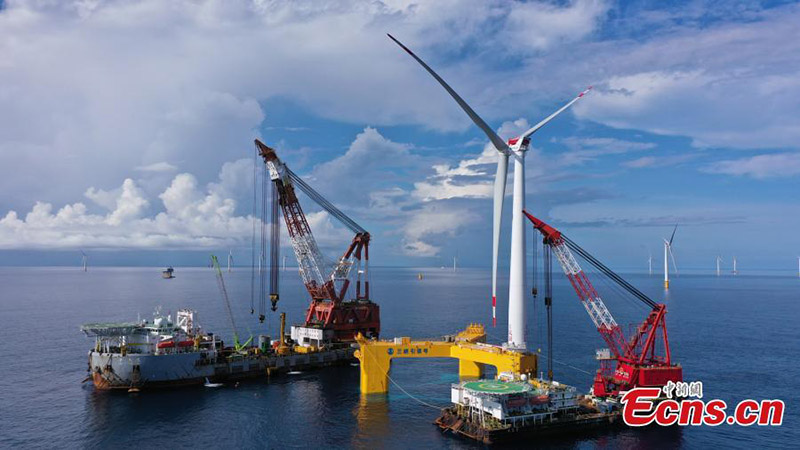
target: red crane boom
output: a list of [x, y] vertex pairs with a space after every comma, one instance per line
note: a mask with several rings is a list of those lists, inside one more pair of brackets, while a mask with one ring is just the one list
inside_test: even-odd
[[[601, 357], [601, 352], [597, 353], [602, 362], [596, 374], [593, 389], [594, 394], [600, 397], [613, 396], [638, 386], [663, 386], [669, 381], [682, 381], [682, 367], [677, 364], [672, 364], [665, 318], [667, 306], [655, 302], [601, 263], [557, 230], [525, 211], [524, 213], [532, 223], [535, 229], [543, 235], [543, 242], [552, 249], [568, 279], [608, 347], [611, 354]], [[573, 255], [573, 250], [638, 299], [649, 306], [651, 310], [644, 322], [636, 328], [633, 336], [627, 340], [597, 291]], [[659, 340], [664, 346], [658, 346]], [[657, 350], [663, 349], [663, 354]]]

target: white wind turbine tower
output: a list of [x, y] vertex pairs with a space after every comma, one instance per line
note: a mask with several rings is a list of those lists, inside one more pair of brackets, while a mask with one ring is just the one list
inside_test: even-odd
[[456, 272], [457, 270], [457, 256], [453, 256], [453, 272]]
[[88, 268], [88, 256], [85, 252], [81, 250], [82, 257], [81, 260], [82, 268], [84, 272], [87, 272]]
[[648, 261], [649, 271], [649, 275], [652, 275], [653, 271], [652, 270], [652, 253], [649, 253]]
[[722, 260], [721, 256], [717, 256], [716, 259], [716, 275], [719, 276], [720, 276], [720, 264], [722, 261]]
[[735, 275], [738, 274], [737, 265], [737, 260], [735, 256], [733, 258], [733, 269], [732, 273]]
[[227, 272], [232, 272], [233, 262], [232, 250], [229, 249], [229, 253], [227, 261]]
[[672, 243], [674, 239], [675, 233], [677, 229], [677, 223], [669, 240], [664, 239], [664, 288], [669, 289], [669, 268], [668, 264], [670, 257], [672, 260], [673, 266], [677, 275], [677, 268], [672, 250]]
[[423, 61], [390, 34], [389, 37], [418, 62], [432, 76], [436, 79], [471, 119], [487, 136], [499, 154], [496, 176], [494, 181], [493, 216], [492, 304], [493, 324], [496, 325], [497, 272], [500, 231], [509, 157], [514, 156], [514, 175], [510, 266], [509, 283], [509, 306], [508, 347], [522, 349], [526, 348], [525, 305], [526, 282], [525, 233], [523, 211], [525, 207], [525, 171], [524, 160], [529, 144], [530, 136], [585, 95], [591, 87], [583, 92], [552, 114], [519, 136], [504, 142], [450, 86]]

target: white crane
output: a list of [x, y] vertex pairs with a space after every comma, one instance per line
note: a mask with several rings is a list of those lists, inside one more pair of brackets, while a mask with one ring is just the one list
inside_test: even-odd
[[664, 239], [664, 288], [669, 290], [669, 259], [671, 258], [675, 272], [678, 272], [674, 256], [672, 252], [672, 245], [677, 227], [677, 223], [668, 242], [667, 239]]
[[494, 183], [493, 214], [492, 306], [494, 326], [496, 322], [497, 272], [501, 223], [507, 176], [509, 156], [514, 158], [514, 176], [510, 266], [509, 283], [509, 307], [508, 348], [526, 349], [525, 305], [526, 281], [525, 235], [523, 211], [525, 207], [525, 169], [524, 160], [530, 141], [530, 136], [581, 98], [589, 91], [590, 87], [549, 116], [519, 136], [504, 142], [497, 134], [436, 72], [393, 36], [388, 36], [412, 57], [432, 76], [437, 80], [475, 124], [484, 132], [498, 152], [498, 164]]

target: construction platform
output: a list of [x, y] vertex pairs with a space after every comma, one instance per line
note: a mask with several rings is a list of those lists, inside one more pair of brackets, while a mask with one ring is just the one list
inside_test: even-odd
[[537, 356], [531, 353], [509, 350], [499, 346], [486, 344], [486, 334], [484, 326], [480, 324], [470, 324], [465, 330], [455, 335], [446, 336], [441, 340], [423, 340], [415, 341], [408, 337], [399, 337], [392, 340], [371, 340], [359, 335], [356, 340], [360, 348], [354, 353], [360, 362], [360, 388], [362, 394], [375, 394], [388, 392], [389, 374], [392, 360], [396, 358], [454, 358], [459, 360], [459, 377], [464, 378], [472, 378], [477, 379], [483, 377], [485, 365], [495, 366], [498, 374], [506, 373], [516, 377], [524, 376], [529, 377], [536, 374], [538, 366]]

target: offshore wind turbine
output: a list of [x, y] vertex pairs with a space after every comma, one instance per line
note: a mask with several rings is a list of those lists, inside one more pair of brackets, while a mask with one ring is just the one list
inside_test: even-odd
[[649, 275], [652, 275], [652, 257], [652, 253], [649, 253], [648, 261], [649, 271]]
[[716, 259], [716, 275], [719, 276], [720, 276], [720, 264], [722, 261], [722, 260], [721, 256], [717, 256]]
[[87, 272], [88, 268], [88, 256], [84, 251], [80, 250], [80, 251], [82, 255], [81, 262], [83, 271], [86, 272]]
[[232, 250], [229, 249], [229, 253], [227, 263], [227, 272], [231, 273], [233, 265], [233, 261]]
[[590, 87], [556, 111], [519, 136], [504, 142], [497, 134], [435, 71], [403, 44], [392, 36], [387, 35], [421, 65], [444, 88], [476, 125], [484, 132], [498, 152], [498, 163], [494, 184], [493, 207], [493, 250], [492, 273], [492, 303], [493, 325], [496, 326], [497, 272], [499, 249], [499, 242], [509, 157], [514, 157], [514, 179], [512, 203], [512, 222], [509, 285], [509, 321], [507, 347], [521, 349], [526, 348], [525, 305], [526, 281], [525, 234], [523, 210], [525, 209], [525, 169], [524, 160], [530, 141], [530, 136], [581, 98], [589, 91]]
[[677, 227], [677, 223], [669, 240], [664, 239], [664, 288], [669, 290], [669, 266], [668, 264], [670, 257], [675, 271], [677, 275], [677, 268], [672, 250], [672, 245]]
[[733, 258], [733, 268], [732, 272], [735, 276], [736, 275], [738, 274], [737, 265], [737, 260], [735, 256]]

